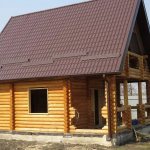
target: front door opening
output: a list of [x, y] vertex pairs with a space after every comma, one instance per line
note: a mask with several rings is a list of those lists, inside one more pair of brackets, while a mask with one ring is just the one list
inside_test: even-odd
[[99, 94], [98, 90], [94, 90], [94, 111], [95, 121], [95, 125], [98, 126], [100, 122], [99, 121]]

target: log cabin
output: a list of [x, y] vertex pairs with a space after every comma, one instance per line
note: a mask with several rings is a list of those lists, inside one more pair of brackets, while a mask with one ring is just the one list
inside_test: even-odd
[[[0, 35], [0, 131], [11, 131], [18, 133], [24, 132], [31, 133], [47, 133], [60, 134], [64, 135], [68, 134], [76, 136], [89, 135], [106, 136], [106, 140], [111, 140], [121, 134], [132, 131], [132, 109], [137, 109], [137, 120], [139, 125], [146, 126], [150, 125], [150, 29], [143, 0], [94, 0], [86, 2], [38, 12], [13, 17], [12, 16]], [[128, 83], [138, 82], [138, 105], [133, 107], [128, 102]], [[142, 82], [146, 82], [147, 98], [147, 102], [143, 104], [142, 95]], [[124, 103], [120, 104], [120, 85], [123, 84], [124, 90]]]

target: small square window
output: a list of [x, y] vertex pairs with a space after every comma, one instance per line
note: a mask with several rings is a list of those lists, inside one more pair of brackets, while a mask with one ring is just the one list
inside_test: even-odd
[[47, 113], [48, 111], [48, 104], [47, 100], [48, 102], [47, 89], [31, 89], [30, 92], [30, 113]]

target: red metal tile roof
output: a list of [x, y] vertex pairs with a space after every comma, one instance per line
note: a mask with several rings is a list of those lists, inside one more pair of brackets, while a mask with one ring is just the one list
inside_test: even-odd
[[139, 0], [95, 0], [83, 3], [49, 10], [13, 17], [12, 17], [0, 36], [0, 63], [1, 67], [0, 72], [0, 80], [30, 78], [60, 76], [93, 74], [110, 73], [116, 73], [120, 71], [121, 63], [133, 19], [138, 6]]

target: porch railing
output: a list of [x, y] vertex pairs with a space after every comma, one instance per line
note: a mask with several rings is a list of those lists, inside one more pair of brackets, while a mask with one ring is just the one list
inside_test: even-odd
[[131, 106], [127, 105], [129, 106], [125, 106], [119, 107], [117, 109], [117, 114], [118, 112], [121, 117], [122, 119], [121, 125], [118, 125], [117, 130], [120, 131], [124, 129], [131, 129]]

